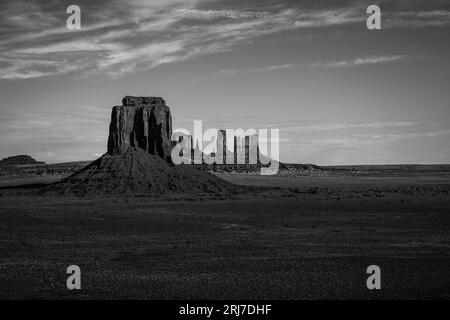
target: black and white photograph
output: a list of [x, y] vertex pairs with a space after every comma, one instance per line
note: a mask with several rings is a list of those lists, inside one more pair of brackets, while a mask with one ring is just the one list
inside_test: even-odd
[[450, 1], [446, 0], [98, 0], [0, 0], [0, 300], [119, 300], [178, 301], [166, 309], [178, 319], [237, 318], [269, 319], [277, 310], [277, 301], [342, 300], [449, 300], [450, 292]]

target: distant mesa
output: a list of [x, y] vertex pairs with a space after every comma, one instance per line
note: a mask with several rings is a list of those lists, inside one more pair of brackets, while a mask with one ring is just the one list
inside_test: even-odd
[[[190, 163], [204, 166], [204, 170], [223, 168], [231, 168], [245, 170], [253, 169], [259, 171], [261, 166], [265, 166], [276, 160], [274, 160], [260, 152], [258, 134], [254, 134], [241, 136], [234, 136], [232, 146], [227, 146], [227, 134], [226, 130], [218, 130], [216, 142], [216, 152], [209, 154], [204, 154], [199, 148], [198, 144], [194, 146], [194, 139], [192, 135], [183, 134], [178, 137], [178, 143], [184, 142], [185, 147], [180, 152], [180, 156], [186, 160], [190, 160]], [[206, 164], [211, 163], [210, 157], [215, 157], [215, 162], [213, 167]], [[188, 150], [186, 154], [184, 149]]]
[[45, 165], [45, 162], [41, 162], [36, 160], [30, 156], [28, 155], [15, 155], [17, 156], [13, 156], [5, 158], [0, 161], [0, 165], [14, 165], [12, 166], [19, 165], [37, 165], [42, 164], [40, 165]]
[[29, 155], [16, 155], [18, 156], [13, 156], [5, 158], [0, 161], [0, 177], [22, 177], [47, 167], [46, 166], [45, 162], [41, 162], [37, 161]]

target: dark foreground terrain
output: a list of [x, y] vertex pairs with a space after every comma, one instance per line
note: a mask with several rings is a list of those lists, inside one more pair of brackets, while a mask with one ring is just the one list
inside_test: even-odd
[[[0, 298], [45, 299], [49, 298], [188, 299], [359, 299], [384, 298], [407, 299], [450, 298], [450, 180], [438, 176], [432, 177], [259, 177], [229, 176], [228, 179], [240, 184], [280, 187], [279, 192], [262, 194], [254, 197], [248, 195], [212, 200], [194, 198], [174, 201], [157, 201], [142, 197], [88, 199], [84, 198], [27, 196], [2, 193], [0, 200]], [[82, 275], [82, 291], [69, 291], [66, 287], [66, 268], [73, 264], [80, 266]], [[381, 266], [382, 290], [369, 291], [366, 286], [366, 268], [373, 264]]]

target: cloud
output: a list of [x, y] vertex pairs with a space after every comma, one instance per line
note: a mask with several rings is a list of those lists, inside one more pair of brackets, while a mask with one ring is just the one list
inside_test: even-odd
[[450, 130], [446, 128], [442, 128], [438, 123], [429, 122], [393, 121], [391, 122], [344, 123], [306, 123], [302, 124], [288, 123], [271, 124], [270, 127], [279, 127], [283, 135], [289, 137], [295, 137], [292, 141], [297, 144], [326, 148], [332, 146], [339, 146], [343, 148], [356, 148], [376, 143], [390, 143], [403, 140], [412, 139], [440, 137], [450, 135]]
[[355, 129], [362, 129], [366, 130], [371, 129], [377, 129], [396, 128], [409, 127], [424, 126], [435, 127], [439, 125], [434, 122], [421, 122], [399, 121], [392, 121], [390, 122], [378, 122], [356, 123], [316, 123], [306, 124], [286, 123], [270, 124], [269, 127], [282, 126], [286, 129], [289, 129], [305, 131], [330, 131], [334, 130]]
[[291, 64], [283, 64], [281, 65], [277, 65], [269, 66], [264, 68], [258, 69], [252, 69], [255, 71], [270, 71], [279, 70], [290, 69], [295, 67], [295, 65]]
[[446, 27], [450, 26], [450, 11], [442, 10], [433, 10], [429, 11], [414, 11], [402, 12], [395, 14], [388, 15], [384, 25], [391, 28], [398, 27], [418, 28], [431, 27]]
[[[341, 164], [370, 164], [408, 163], [412, 161], [424, 163], [449, 163], [450, 155], [448, 151], [450, 131], [449, 127], [432, 122], [397, 121], [381, 122], [343, 123], [309, 122], [297, 123], [293, 122], [273, 123], [272, 126], [280, 128], [280, 135], [281, 139], [290, 138], [290, 141], [281, 143], [280, 148], [281, 157], [290, 161], [310, 162], [323, 165], [336, 163]], [[430, 151], [435, 151], [432, 146], [438, 146], [442, 151], [439, 157], [431, 156]]]
[[[80, 32], [65, 32], [59, 28], [41, 31], [33, 37], [28, 30], [23, 34], [18, 34], [15, 40], [0, 41], [1, 59], [10, 65], [0, 77], [4, 79], [27, 78], [43, 76], [52, 73], [48, 71], [43, 72], [42, 67], [49, 60], [58, 65], [68, 61], [87, 62], [77, 64], [79, 71], [101, 72], [113, 76], [120, 76], [138, 68], [142, 70], [150, 69], [163, 64], [178, 62], [200, 55], [231, 50], [235, 44], [259, 35], [276, 32], [293, 26], [292, 17], [284, 17], [282, 13], [276, 14], [263, 20], [257, 21], [247, 13], [230, 11], [222, 12], [208, 10], [204, 12], [207, 16], [217, 17], [220, 13], [233, 21], [199, 21], [197, 17], [202, 11], [198, 10], [183, 11], [177, 7], [194, 5], [198, 1], [172, 1], [160, 2], [156, 6], [154, 2], [130, 1], [127, 15], [121, 14], [123, 18], [118, 29], [116, 23], [108, 25], [83, 26]], [[53, 74], [63, 74], [72, 70], [64, 67]], [[122, 7], [114, 1], [110, 5], [117, 5], [116, 10]], [[114, 10], [108, 14], [115, 15], [118, 13]]]
[[356, 6], [339, 9], [329, 10], [312, 11], [314, 12], [306, 11], [300, 12], [297, 16], [295, 23], [295, 27], [314, 28], [312, 27], [319, 28], [340, 25], [344, 25], [352, 23], [356, 23], [365, 21], [366, 17], [360, 13], [364, 11], [362, 11], [362, 6]]
[[354, 67], [367, 65], [380, 64], [389, 63], [397, 61], [404, 60], [410, 56], [406, 55], [388, 55], [386, 56], [379, 56], [359, 57], [349, 60], [345, 60], [326, 62], [316, 62], [311, 65], [314, 67], [336, 68], [349, 67]]
[[242, 10], [244, 11], [234, 10], [205, 10], [189, 9], [184, 10], [178, 10], [182, 16], [199, 19], [207, 19], [207, 20], [220, 18], [241, 19], [263, 19], [269, 17], [269, 12], [259, 11], [248, 11]]
[[292, 69], [298, 67], [297, 65], [293, 64], [284, 64], [280, 65], [273, 65], [265, 67], [246, 69], [242, 68], [238, 69], [224, 69], [217, 72], [201, 78], [200, 80], [206, 80], [210, 78], [211, 77], [226, 77], [244, 73], [264, 72], [271, 71], [287, 70]]
[[[229, 51], [265, 35], [270, 35], [287, 31], [363, 24], [366, 17], [365, 6], [358, 2], [348, 1], [339, 8], [332, 1], [327, 7], [315, 4], [308, 7], [289, 1], [281, 1], [275, 5], [252, 0], [245, 4], [238, 2], [191, 0], [159, 0], [155, 1], [133, 0], [128, 1], [104, 0], [100, 5], [89, 2], [82, 6], [82, 31], [70, 31], [65, 28], [65, 15], [61, 13], [60, 3], [32, 1], [11, 1], [4, 4], [0, 16], [0, 59], [5, 66], [0, 75], [0, 79], [22, 79], [74, 73], [90, 76], [96, 74], [119, 77], [137, 70], [146, 70], [166, 64], [184, 61], [198, 56]], [[386, 12], [386, 27], [447, 25], [450, 20], [448, 11], [442, 10], [418, 11], [409, 10], [397, 12]], [[351, 61], [340, 61], [329, 63], [331, 67], [384, 63], [402, 59], [400, 56], [359, 58]]]

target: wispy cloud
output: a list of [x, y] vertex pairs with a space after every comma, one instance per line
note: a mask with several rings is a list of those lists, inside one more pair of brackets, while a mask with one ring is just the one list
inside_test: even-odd
[[[161, 65], [183, 61], [202, 55], [228, 51], [264, 35], [270, 35], [285, 31], [364, 24], [365, 16], [365, 6], [358, 2], [349, 1], [345, 6], [337, 7], [333, 4], [328, 8], [316, 5], [309, 9], [288, 1], [274, 5], [262, 4], [258, 1], [241, 4], [236, 2], [193, 0], [160, 0], [154, 1], [132, 0], [128, 1], [106, 0], [100, 5], [88, 3], [82, 7], [83, 24], [81, 31], [70, 31], [65, 28], [65, 16], [60, 4], [56, 5], [52, 2], [45, 3], [35, 0], [25, 2], [20, 0], [4, 3], [0, 15], [0, 61], [2, 69], [0, 79], [22, 79], [64, 74], [76, 72], [84, 75], [101, 74], [118, 77], [136, 70], [147, 70]], [[417, 26], [446, 26], [449, 22], [449, 12], [444, 10], [387, 12], [386, 27]], [[350, 61], [338, 61], [330, 64], [331, 67], [352, 66], [390, 62], [404, 58], [402, 56], [360, 58]]]
[[434, 122], [423, 122], [401, 121], [390, 121], [388, 122], [376, 122], [354, 123], [325, 123], [315, 122], [309, 123], [287, 122], [281, 123], [269, 124], [270, 127], [282, 126], [286, 129], [289, 129], [305, 131], [330, 131], [334, 130], [357, 129], [365, 130], [372, 129], [377, 129], [398, 128], [408, 128], [420, 126], [435, 127], [440, 125]]
[[[282, 143], [280, 147], [281, 154], [288, 157], [292, 154], [301, 154], [303, 161], [321, 164], [359, 164], [370, 163], [374, 164], [391, 163], [409, 163], [413, 162], [428, 163], [449, 163], [448, 142], [450, 134], [450, 129], [446, 126], [431, 122], [393, 121], [389, 122], [343, 123], [303, 123], [296, 125], [292, 123], [280, 127], [280, 138], [290, 137], [290, 141]], [[437, 145], [444, 149], [438, 154], [430, 154], [431, 151], [436, 152], [433, 148], [427, 149], [431, 145]]]
[[293, 69], [299, 66], [292, 64], [282, 64], [280, 65], [274, 65], [263, 67], [247, 69], [243, 68], [235, 69], [224, 69], [206, 76], [200, 78], [200, 80], [206, 80], [210, 78], [211, 77], [226, 77], [235, 75], [240, 74], [260, 72], [276, 71]]
[[410, 56], [406, 55], [388, 55], [386, 56], [379, 56], [359, 57], [349, 60], [332, 61], [326, 62], [316, 62], [311, 65], [314, 67], [337, 68], [350, 67], [354, 67], [367, 65], [380, 64], [389, 63], [401, 60], [404, 60]]
[[382, 143], [385, 144], [404, 140], [439, 137], [450, 135], [450, 130], [447, 128], [443, 128], [438, 124], [433, 122], [390, 121], [392, 122], [343, 123], [307, 123], [295, 125], [295, 123], [277, 124], [271, 124], [272, 127], [282, 127], [281, 134], [287, 136], [296, 138], [291, 141], [299, 145], [307, 145], [325, 149], [329, 147], [354, 148], [358, 148], [372, 144]]
[[435, 27], [446, 27], [450, 26], [450, 11], [442, 10], [433, 10], [429, 11], [412, 11], [402, 12], [395, 14], [388, 15], [385, 24], [388, 27], [405, 27], [412, 28]]

